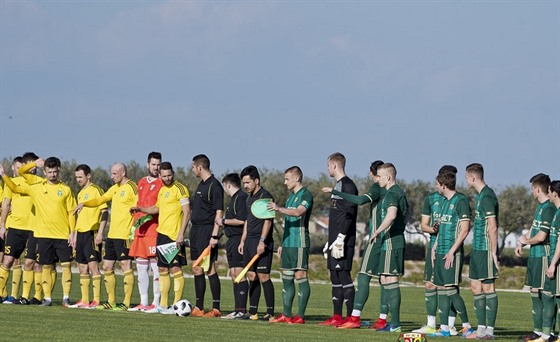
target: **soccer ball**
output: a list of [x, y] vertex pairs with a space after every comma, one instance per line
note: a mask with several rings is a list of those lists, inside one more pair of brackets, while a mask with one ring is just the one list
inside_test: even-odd
[[185, 317], [190, 315], [192, 310], [192, 305], [188, 300], [184, 299], [180, 300], [173, 305], [173, 309], [176, 315], [180, 317]]

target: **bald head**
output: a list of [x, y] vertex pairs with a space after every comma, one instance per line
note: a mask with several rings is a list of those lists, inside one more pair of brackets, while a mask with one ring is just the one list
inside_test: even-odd
[[117, 162], [112, 166], [111, 171], [111, 178], [115, 184], [121, 184], [126, 183], [127, 179], [126, 176], [127, 169], [125, 164], [120, 162]]

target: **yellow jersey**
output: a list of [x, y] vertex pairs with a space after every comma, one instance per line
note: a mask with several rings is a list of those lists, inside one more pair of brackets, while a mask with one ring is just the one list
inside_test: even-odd
[[[107, 205], [108, 204], [104, 203], [96, 207], [83, 207], [81, 211], [79, 212], [76, 223], [76, 231], [81, 232], [96, 231], [99, 229], [101, 217], [101, 212], [107, 209]], [[85, 202], [92, 199], [100, 198], [105, 192], [97, 185], [93, 183], [86, 187], [82, 189], [78, 194], [77, 199], [78, 203]]]
[[51, 184], [46, 181], [30, 185], [26, 189], [22, 188], [24, 193], [26, 192], [33, 200], [37, 216], [36, 227], [34, 231], [34, 236], [38, 238], [68, 239], [71, 230], [74, 229], [75, 221], [73, 211], [76, 206], [76, 201], [70, 187], [63, 183]]
[[115, 239], [128, 239], [130, 234], [133, 221], [133, 216], [129, 210], [137, 204], [138, 192], [137, 186], [133, 181], [129, 180], [123, 185], [115, 184], [110, 188], [100, 198], [90, 200], [84, 203], [84, 207], [94, 207], [107, 202], [111, 201], [110, 218], [108, 236], [108, 238]]
[[[10, 203], [11, 207], [6, 220], [6, 228], [15, 228], [17, 229], [33, 231], [36, 225], [36, 210], [32, 198], [28, 195], [14, 192], [7, 186], [5, 186], [2, 200], [6, 199], [10, 199]], [[29, 188], [29, 186], [24, 177], [19, 176], [10, 179], [16, 184], [16, 186], [23, 191]]]
[[159, 233], [167, 236], [171, 239], [176, 240], [178, 236], [183, 218], [184, 215], [181, 202], [189, 199], [190, 195], [187, 187], [177, 181], [176, 181], [169, 186], [163, 186], [159, 191], [156, 205], [159, 209], [159, 219], [157, 231]]

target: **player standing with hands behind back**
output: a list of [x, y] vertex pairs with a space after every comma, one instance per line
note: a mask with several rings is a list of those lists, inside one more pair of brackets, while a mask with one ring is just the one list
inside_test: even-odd
[[[223, 187], [210, 171], [210, 160], [206, 155], [202, 154], [193, 157], [192, 164], [192, 170], [196, 177], [202, 179], [192, 197], [191, 227], [189, 236], [191, 247], [191, 259], [196, 260], [203, 252], [207, 247], [211, 246], [210, 265], [208, 271], [199, 266], [193, 267], [193, 271], [195, 282], [196, 306], [192, 311], [191, 315], [197, 317], [203, 316], [208, 317], [221, 317], [220, 306], [221, 286], [219, 278], [216, 272], [215, 261], [217, 261], [219, 232], [220, 226], [215, 222], [221, 220], [223, 216]], [[207, 274], [213, 299], [213, 309], [206, 313], [204, 311], [204, 297], [206, 289], [205, 274]]]
[[477, 193], [475, 204], [475, 213], [472, 249], [470, 261], [470, 268], [471, 289], [473, 294], [475, 310], [478, 322], [477, 330], [466, 337], [470, 339], [484, 339], [489, 340], [494, 339], [494, 329], [498, 306], [498, 300], [495, 288], [495, 282], [498, 277], [498, 220], [499, 208], [497, 196], [491, 188], [487, 186], [484, 180], [484, 170], [482, 164], [474, 163], [467, 166], [465, 175], [468, 186], [474, 188]]

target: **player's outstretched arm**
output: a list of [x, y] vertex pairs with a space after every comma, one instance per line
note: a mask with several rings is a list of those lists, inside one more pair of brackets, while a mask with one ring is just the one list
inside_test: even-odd
[[271, 201], [268, 205], [268, 210], [273, 210], [288, 216], [299, 217], [303, 215], [304, 215], [307, 210], [306, 206], [300, 205], [295, 209], [291, 208], [287, 208], [279, 206], [275, 203]]
[[12, 181], [7, 175], [3, 174], [3, 168], [2, 171], [2, 181], [3, 179], [5, 185], [14, 193], [23, 194], [28, 194], [28, 192], [26, 188], [21, 186], [19, 186]]
[[153, 206], [149, 207], [133, 207], [130, 209], [130, 213], [133, 214], [137, 212], [141, 212], [147, 214], [154, 215], [159, 213], [159, 208], [156, 206]]

